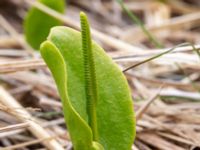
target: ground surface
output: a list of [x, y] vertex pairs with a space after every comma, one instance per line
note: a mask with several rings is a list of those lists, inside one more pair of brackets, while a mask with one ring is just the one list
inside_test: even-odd
[[[66, 149], [71, 149], [71, 143], [65, 125], [62, 113], [60, 100], [54, 83], [43, 61], [39, 58], [39, 54], [35, 52], [34, 56], [30, 55], [32, 51], [23, 40], [23, 33], [22, 22], [27, 10], [30, 5], [29, 0], [1, 0], [0, 3], [0, 149], [5, 150], [17, 149], [19, 150], [52, 149], [53, 146], [62, 146]], [[183, 46], [178, 48], [174, 51], [152, 61], [133, 68], [125, 73], [130, 85], [135, 106], [137, 121], [137, 136], [132, 149], [137, 150], [200, 150], [200, 124], [200, 61], [199, 57], [191, 46]], [[194, 0], [166, 0], [163, 4], [155, 0], [145, 0], [125, 1], [126, 6], [139, 17], [145, 23], [146, 27], [164, 46], [164, 48], [156, 48], [148, 39], [139, 26], [132, 22], [128, 16], [123, 12], [118, 3], [114, 0], [79, 0], [73, 1], [71, 0], [66, 11], [67, 20], [65, 25], [75, 27], [79, 22], [79, 12], [84, 11], [88, 14], [92, 28], [97, 30], [103, 34], [103, 38], [95, 34], [93, 36], [105, 49], [114, 60], [123, 70], [128, 67], [164, 51], [179, 44], [187, 42], [193, 43], [198, 51], [200, 47], [200, 1]], [[47, 134], [51, 135], [51, 138], [46, 138]]]

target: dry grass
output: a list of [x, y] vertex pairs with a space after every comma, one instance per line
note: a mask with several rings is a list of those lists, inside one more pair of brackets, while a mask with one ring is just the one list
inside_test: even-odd
[[[22, 25], [22, 21], [27, 9], [32, 3], [28, 0], [2, 0], [0, 3], [0, 109], [0, 150], [9, 150], [13, 149], [24, 150], [40, 149], [41, 150], [50, 149], [52, 150], [71, 149], [72, 147], [67, 130], [66, 130], [58, 94], [54, 83], [44, 63], [40, 58], [38, 53], [33, 51], [23, 40]], [[200, 76], [200, 60], [197, 54], [193, 50], [191, 46], [184, 46], [155, 60], [130, 70], [125, 73], [131, 88], [134, 101], [137, 120], [137, 136], [132, 150], [195, 150], [200, 149]], [[139, 27], [131, 23], [129, 19], [122, 11], [118, 4], [113, 0], [106, 1], [96, 0], [91, 1], [87, 0], [77, 0], [69, 2], [67, 14], [63, 16], [50, 11], [66, 23], [64, 24], [78, 29], [78, 23], [79, 11], [83, 10], [88, 14], [93, 30], [93, 36], [106, 50], [111, 57], [118, 63], [122, 70], [132, 65], [142, 61], [176, 45], [185, 42], [195, 43], [195, 48], [199, 50], [200, 34], [200, 2], [193, 0], [169, 0], [164, 4], [154, 0], [132, 1], [126, 1], [128, 8], [142, 18], [148, 30], [152, 32], [165, 46], [165, 49], [156, 49], [148, 40]], [[46, 10], [46, 8], [40, 8]]]

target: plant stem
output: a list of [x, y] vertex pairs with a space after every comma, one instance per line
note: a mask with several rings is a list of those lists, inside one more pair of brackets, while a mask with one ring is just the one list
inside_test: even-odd
[[183, 43], [181, 44], [180, 44], [170, 49], [159, 54], [153, 56], [144, 60], [129, 67], [123, 70], [123, 72], [126, 72], [131, 69], [143, 64], [153, 60], [162, 56], [169, 53], [179, 47], [184, 47], [182, 46], [191, 45], [187, 43]]
[[88, 122], [90, 127], [91, 127], [93, 134], [93, 139], [94, 141], [98, 141], [97, 119], [96, 114], [97, 96], [97, 94], [96, 75], [94, 59], [92, 48], [91, 36], [90, 32], [90, 28], [88, 20], [86, 15], [82, 12], [80, 14], [81, 26], [82, 42], [82, 46], [84, 61], [84, 68], [85, 84], [85, 88], [87, 103]]
[[124, 12], [126, 12], [128, 15], [132, 20], [134, 22], [139, 26], [140, 26], [140, 27], [144, 33], [153, 44], [158, 48], [163, 48], [164, 46], [159, 42], [158, 41], [151, 32], [150, 33], [142, 22], [134, 13], [129, 10], [123, 2], [123, 0], [117, 0], [117, 1], [120, 5]]

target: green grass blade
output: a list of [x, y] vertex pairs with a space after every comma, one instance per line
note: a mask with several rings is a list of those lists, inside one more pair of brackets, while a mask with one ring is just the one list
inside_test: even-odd
[[143, 32], [152, 43], [158, 48], [162, 48], [165, 46], [159, 42], [149, 30], [148, 32], [148, 30], [139, 18], [132, 12], [127, 8], [123, 1], [124, 0], [116, 0], [120, 5], [124, 12], [126, 12], [129, 17], [130, 17], [132, 21], [136, 23], [141, 28]]
[[143, 64], [151, 61], [162, 56], [171, 52], [176, 49], [176, 48], [186, 46], [190, 44], [187, 43], [182, 43], [184, 44], [180, 44], [168, 50], [156, 55], [144, 60], [129, 67], [123, 70], [123, 72], [125, 72], [131, 69], [141, 65]]

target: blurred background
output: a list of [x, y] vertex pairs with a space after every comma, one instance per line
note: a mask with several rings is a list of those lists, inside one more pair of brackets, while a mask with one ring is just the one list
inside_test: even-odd
[[[200, 1], [196, 0], [92, 0], [68, 0], [65, 13], [66, 14], [58, 16], [65, 26], [79, 29], [79, 15], [80, 11], [84, 11], [88, 16], [92, 30], [92, 36], [104, 49], [113, 60], [117, 63], [124, 73], [129, 83], [133, 99], [137, 122], [137, 136], [132, 148], [134, 150], [200, 150], [200, 55], [199, 51], [200, 47]], [[0, 150], [7, 150], [15, 149], [20, 150], [39, 150], [51, 149], [45, 143], [50, 140], [42, 135], [49, 134], [56, 143], [69, 150], [73, 148], [66, 130], [59, 98], [55, 85], [47, 68], [41, 58], [39, 52], [32, 49], [24, 39], [23, 22], [27, 12], [32, 6], [38, 7], [31, 0], [0, 0]], [[43, 130], [37, 132], [37, 128]], [[34, 121], [39, 122], [36, 126]]]

